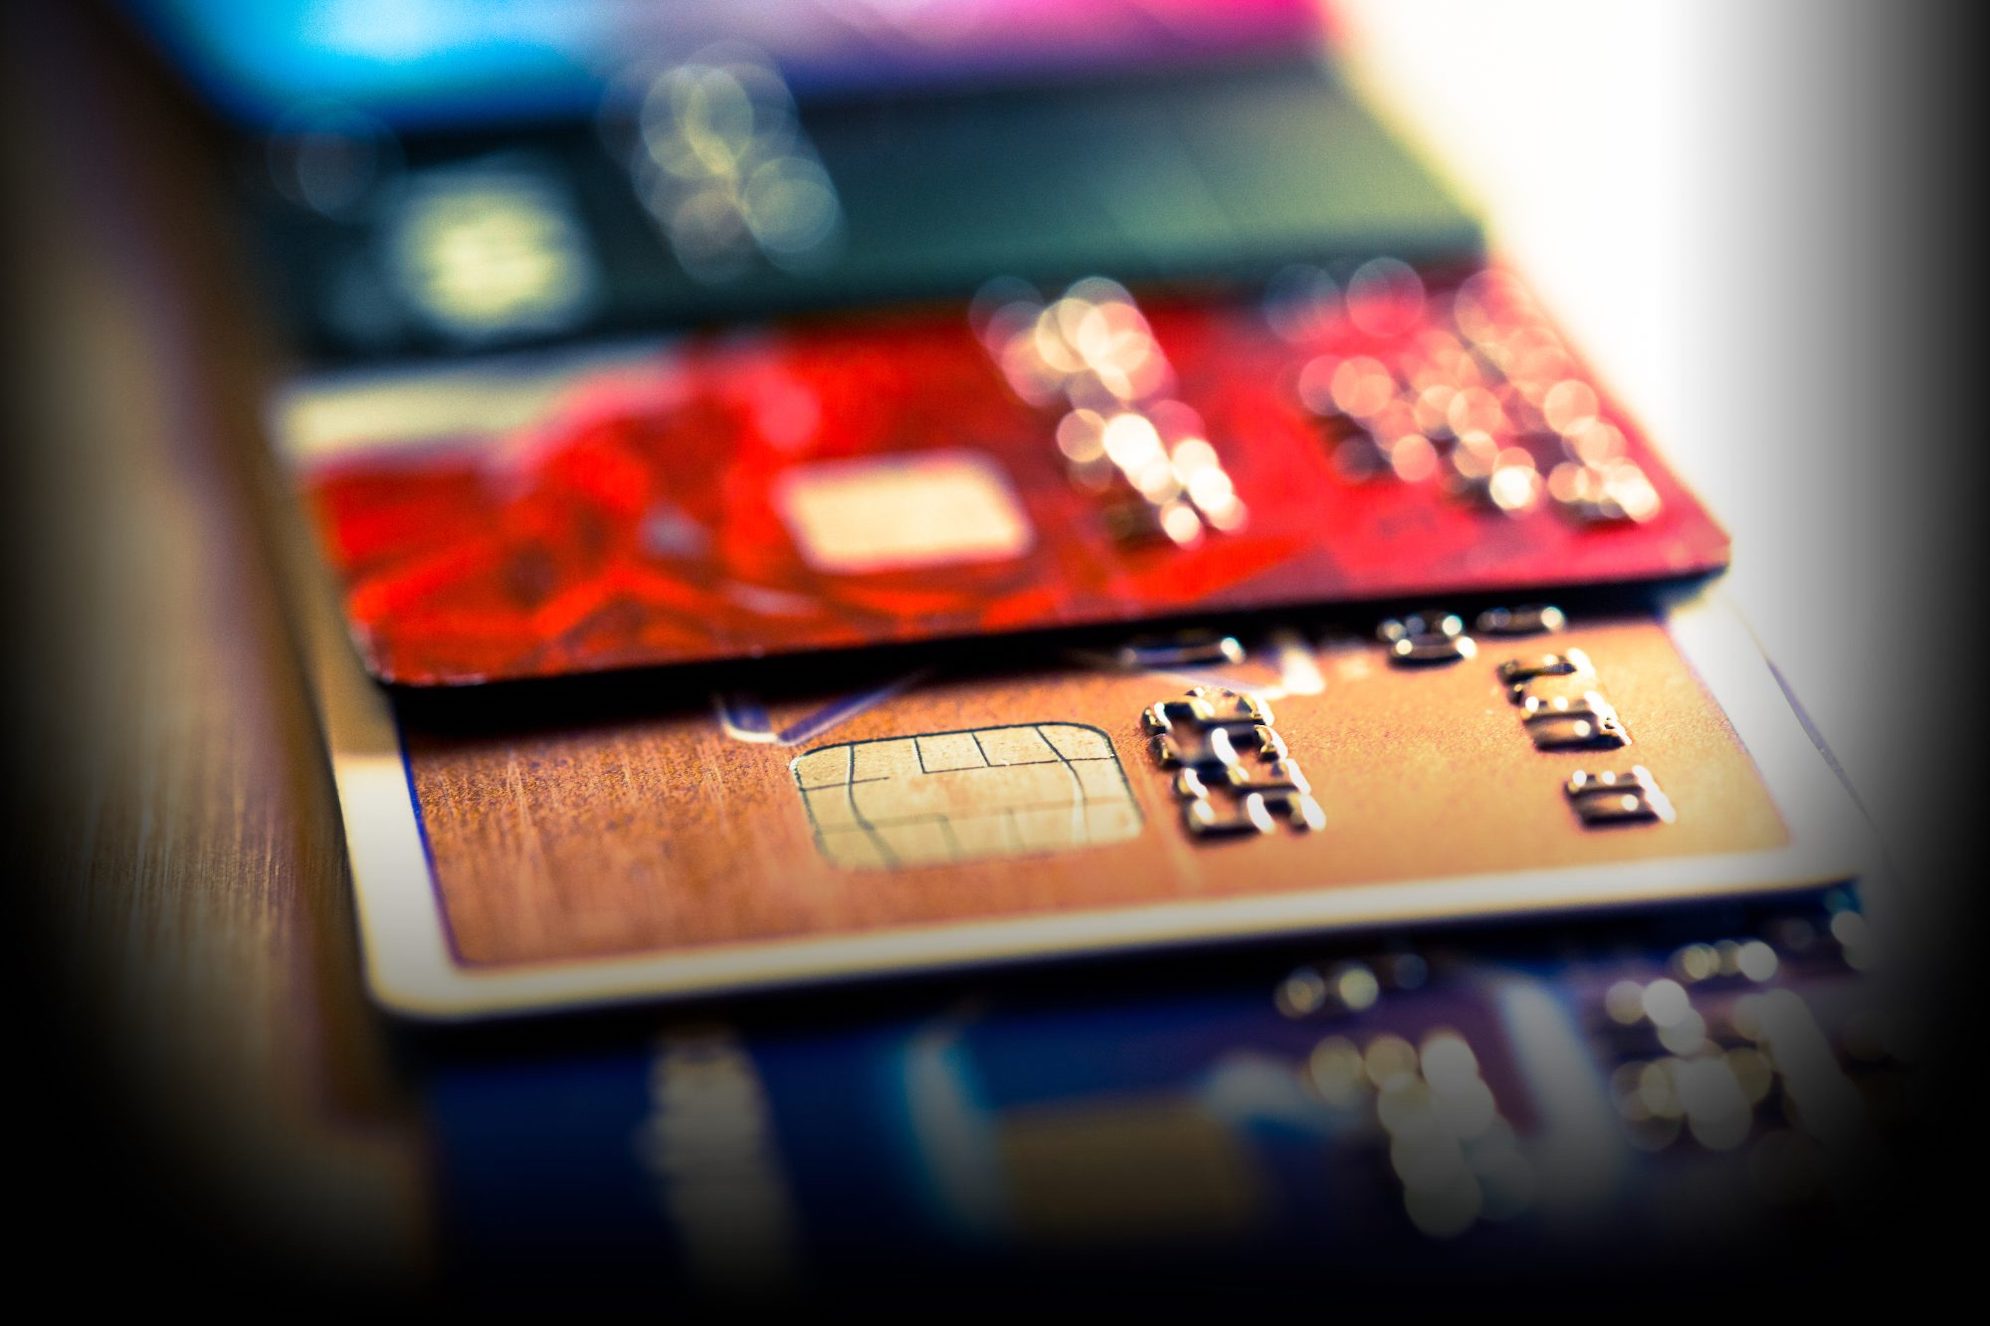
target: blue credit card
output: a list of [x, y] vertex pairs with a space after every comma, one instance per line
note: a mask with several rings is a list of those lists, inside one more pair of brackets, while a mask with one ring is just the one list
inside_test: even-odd
[[457, 1279], [484, 1292], [571, 1284], [574, 1273], [690, 1292], [877, 1284], [912, 1267], [976, 1276], [998, 1293], [1014, 1272], [1252, 1268], [1265, 1276], [1437, 1265], [1496, 1273], [1578, 1256], [1589, 1269], [1770, 1244], [1845, 1199], [1858, 1177], [1851, 1162], [1899, 1097], [1902, 1060], [1869, 980], [1867, 924], [1844, 889], [1766, 911], [1737, 905], [1631, 929], [1513, 930], [1400, 946], [1351, 944], [1326, 954], [1263, 953], [1012, 979], [982, 988], [906, 988], [796, 1018], [792, 1002], [728, 1021], [651, 1023], [540, 1053], [520, 1046], [440, 1056], [430, 1069], [444, 1244]]

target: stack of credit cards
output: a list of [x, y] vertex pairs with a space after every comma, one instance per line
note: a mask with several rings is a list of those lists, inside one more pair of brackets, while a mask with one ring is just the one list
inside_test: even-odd
[[[372, 993], [403, 1026], [434, 1126], [439, 1248], [462, 1284], [501, 1294], [635, 1283], [660, 1294], [878, 1288], [917, 1267], [1014, 1292], [1017, 1272], [1186, 1284], [1211, 1271], [1604, 1269], [1779, 1248], [1812, 1217], [1854, 1202], [1912, 1054], [1868, 987], [1877, 947], [1859, 907], [1870, 855], [1855, 807], [1717, 585], [1729, 540], [1516, 272], [1480, 251], [1470, 219], [1326, 76], [1197, 73], [1192, 95], [1292, 100], [1358, 128], [1334, 146], [1335, 203], [1218, 243], [1210, 218], [1079, 244], [932, 243], [893, 268], [861, 161], [865, 114], [845, 107], [782, 130], [780, 171], [844, 191], [811, 201], [824, 256], [744, 210], [730, 257], [673, 163], [617, 205], [658, 223], [676, 274], [625, 309], [628, 225], [544, 211], [586, 154], [572, 144], [498, 160], [483, 139], [431, 142], [376, 202], [282, 225], [323, 357], [281, 391], [270, 416], [291, 485], [292, 564], [343, 809]], [[370, 342], [345, 328], [333, 273], [389, 251], [437, 226], [429, 262], [398, 265], [404, 309]], [[776, 75], [733, 54], [660, 75], [644, 105], [728, 83], [765, 123]], [[453, 273], [504, 196], [538, 217], [539, 258]], [[749, 327], [689, 322], [762, 307], [788, 315]]]

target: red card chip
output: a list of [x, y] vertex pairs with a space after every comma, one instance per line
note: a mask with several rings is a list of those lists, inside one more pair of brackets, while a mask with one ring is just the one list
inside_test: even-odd
[[385, 681], [421, 685], [467, 683], [1327, 601], [1649, 579], [1709, 572], [1725, 563], [1728, 541], [1509, 276], [1493, 270], [1438, 278], [1380, 259], [1342, 281], [1305, 272], [1264, 303], [1231, 299], [1136, 301], [1110, 282], [1087, 281], [1048, 301], [1021, 290], [985, 300], [976, 319], [940, 313], [688, 340], [667, 347], [309, 384], [289, 401], [282, 426], [367, 667]]

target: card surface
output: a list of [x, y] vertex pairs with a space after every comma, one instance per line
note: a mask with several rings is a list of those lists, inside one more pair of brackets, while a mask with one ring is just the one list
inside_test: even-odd
[[1579, 1256], [1584, 1269], [1691, 1258], [1713, 1238], [1724, 1254], [1795, 1221], [1813, 1238], [1858, 1178], [1858, 1140], [1902, 1127], [1906, 1055], [1871, 979], [1872, 935], [1844, 889], [1746, 907], [1695, 908], [1633, 924], [1531, 927], [1384, 945], [1360, 940], [1281, 954], [1204, 955], [1037, 980], [980, 981], [796, 1013], [791, 1000], [726, 1025], [656, 1019], [608, 1046], [564, 1042], [435, 1065], [426, 1088], [437, 1126], [447, 1264], [481, 1290], [538, 1282], [568, 1295], [582, 1267], [520, 1250], [567, 1249], [586, 1271], [743, 1294], [882, 1279], [939, 1258], [997, 1288], [1019, 1262], [1089, 1273], [1136, 1258], [1145, 1272], [1193, 1274], [1240, 1261], [1299, 1274], [1306, 1286], [1404, 1270]]
[[521, 699], [461, 710], [370, 686], [328, 626], [320, 647], [327, 702], [374, 987], [385, 1004], [416, 1015], [451, 1017], [1258, 935], [1809, 887], [1860, 873], [1856, 818], [1739, 625], [1719, 607], [1702, 604], [1664, 618], [1643, 610], [1564, 623], [1556, 613], [1414, 614], [1353, 636], [1301, 622], [1247, 642], [1219, 634], [1176, 636], [990, 670], [864, 673], [854, 681], [770, 665], [735, 675], [758, 689], [671, 695], [662, 679], [581, 711], [536, 710]]
[[1084, 280], [1054, 299], [995, 285], [974, 309], [693, 340], [661, 347], [317, 382], [291, 395], [278, 422], [365, 665], [380, 679], [408, 685], [452, 685], [1345, 600], [1675, 578], [1721, 567], [1728, 543], [1509, 275], [1496, 270], [1434, 274], [1380, 258], [1346, 272], [1290, 272], [1263, 301], [1227, 297], [1140, 302], [1110, 281]]

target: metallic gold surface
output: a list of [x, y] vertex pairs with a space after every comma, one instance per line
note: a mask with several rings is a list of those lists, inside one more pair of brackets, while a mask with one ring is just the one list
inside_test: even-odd
[[[1594, 866], [1593, 896], [1608, 899], [1614, 867], [1665, 858], [1689, 882], [1700, 859], [1780, 847], [1789, 837], [1749, 754], [1660, 621], [1646, 617], [1577, 624], [1552, 638], [1557, 649], [1582, 648], [1632, 741], [1624, 750], [1538, 750], [1498, 674], [1502, 662], [1542, 651], [1540, 640], [1487, 640], [1477, 656], [1435, 666], [1395, 667], [1375, 640], [1303, 647], [1297, 692], [1265, 661], [1197, 675], [1074, 665], [1035, 674], [928, 682], [882, 698], [797, 747], [737, 741], [704, 705], [573, 728], [525, 733], [405, 731], [410, 767], [452, 946], [462, 962], [500, 966], [794, 939], [862, 936], [915, 927], [1139, 908], [1143, 905], [1286, 895], [1456, 876], [1485, 876], [1486, 911], [1502, 910], [1502, 874]], [[1110, 739], [1140, 812], [1138, 832], [1049, 835], [1035, 855], [966, 851], [851, 852], [818, 844], [825, 806], [810, 820], [816, 763], [919, 751], [907, 738], [1066, 723], [1099, 728]], [[1208, 842], [1186, 832], [1168, 771], [1151, 755], [1142, 713], [1200, 679], [1275, 696], [1277, 729], [1325, 815], [1322, 832], [1274, 831]], [[1642, 766], [1671, 801], [1674, 820], [1586, 828], [1565, 793], [1571, 777]], [[978, 791], [935, 784], [932, 810], [960, 818]], [[833, 696], [769, 707], [776, 729], [804, 719]]]

